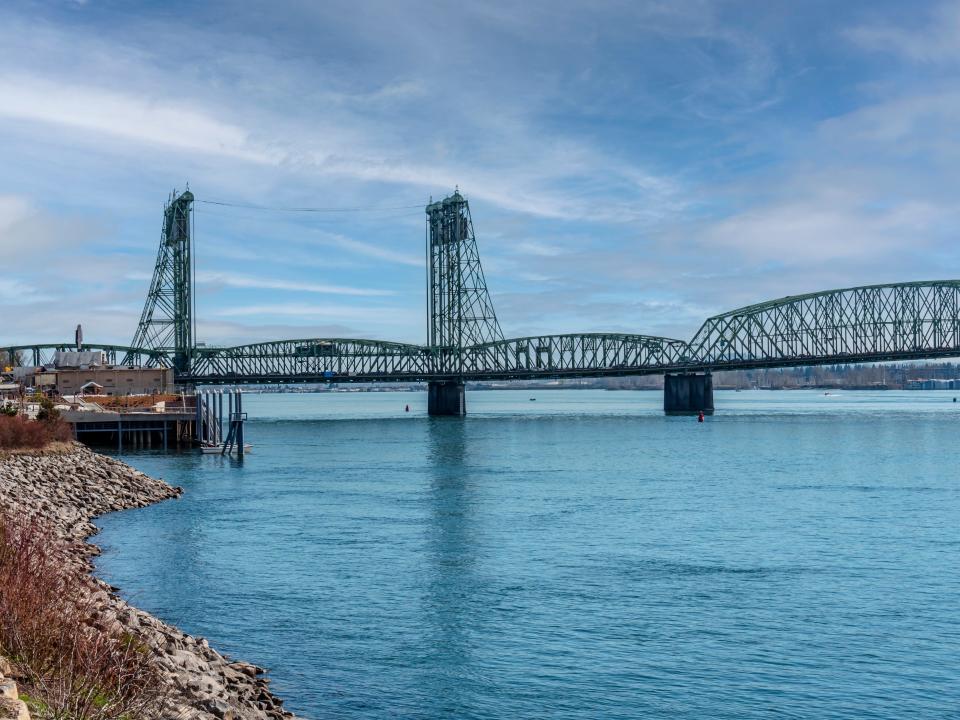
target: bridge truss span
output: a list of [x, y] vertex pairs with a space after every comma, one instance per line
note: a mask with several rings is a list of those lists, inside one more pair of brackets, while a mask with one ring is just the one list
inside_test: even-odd
[[691, 341], [686, 364], [701, 369], [736, 369], [840, 363], [888, 361], [957, 356], [960, 352], [960, 279], [865, 286], [787, 297], [734, 310], [708, 319]]
[[630, 375], [655, 373], [680, 364], [687, 353], [687, 345], [684, 341], [664, 337], [630, 334], [585, 333], [581, 334], [543, 335], [501, 340], [465, 347], [459, 354], [459, 372], [470, 379], [514, 379]]
[[[122, 345], [84, 343], [82, 349], [86, 351], [103, 351], [106, 364], [116, 366], [161, 367], [171, 367], [170, 357], [163, 351]], [[40, 344], [9, 346], [0, 347], [0, 351], [5, 351], [15, 364], [39, 367], [53, 367], [56, 353], [77, 351], [77, 343], [46, 343]]]
[[256, 383], [418, 381], [457, 379], [466, 380], [525, 379], [656, 373], [679, 365], [686, 353], [686, 343], [675, 339], [641, 335], [591, 334], [544, 335], [494, 341], [462, 348], [425, 346], [372, 340], [334, 338], [287, 340], [221, 348], [199, 348], [195, 353], [191, 376], [180, 376], [182, 381], [209, 384]]
[[221, 348], [199, 348], [195, 351], [191, 373], [184, 376], [184, 381], [203, 384], [230, 383], [360, 382], [391, 380], [418, 380], [428, 378], [432, 373], [431, 355], [424, 346], [375, 340], [332, 338], [292, 339]]

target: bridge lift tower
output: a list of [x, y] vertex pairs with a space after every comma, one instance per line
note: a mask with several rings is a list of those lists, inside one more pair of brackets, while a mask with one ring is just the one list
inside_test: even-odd
[[457, 190], [452, 196], [426, 206], [427, 229], [428, 290], [427, 295], [428, 340], [436, 365], [452, 377], [447, 380], [430, 382], [428, 388], [428, 414], [433, 415], [464, 415], [466, 411], [463, 375], [462, 348], [504, 339], [490, 297], [481, 265], [468, 202]]
[[188, 374], [194, 352], [195, 322], [192, 289], [194, 270], [191, 250], [193, 194], [188, 190], [178, 195], [173, 194], [165, 207], [162, 233], [153, 276], [141, 317], [131, 347], [172, 353], [175, 374]]

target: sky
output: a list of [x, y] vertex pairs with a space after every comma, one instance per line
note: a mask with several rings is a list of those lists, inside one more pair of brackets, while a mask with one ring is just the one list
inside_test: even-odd
[[[505, 336], [576, 332], [630, 332], [689, 339], [707, 316], [781, 296], [856, 285], [960, 277], [957, 190], [960, 185], [960, 2], [621, 0], [451, 3], [403, 1], [142, 2], [3, 2], [0, 16], [0, 345], [69, 341], [78, 322], [88, 342], [130, 343], [153, 271], [165, 202], [173, 189], [193, 191], [199, 341], [216, 346], [285, 338], [350, 337], [425, 343], [425, 203], [458, 190], [468, 198], [488, 286]], [[328, 208], [322, 212], [291, 212], [294, 207]]]

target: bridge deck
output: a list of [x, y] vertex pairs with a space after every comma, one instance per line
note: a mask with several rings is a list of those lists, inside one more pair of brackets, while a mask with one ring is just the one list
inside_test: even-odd
[[[859, 287], [780, 299], [731, 311], [708, 319], [689, 342], [670, 338], [631, 334], [582, 334], [546, 335], [500, 340], [460, 348], [434, 347], [370, 340], [332, 338], [288, 340], [231, 347], [194, 349], [188, 371], [176, 373], [178, 382], [199, 384], [365, 382], [408, 382], [457, 379], [470, 380], [500, 380], [595, 377], [947, 358], [960, 356], [960, 280], [950, 280]], [[87, 344], [89, 349], [104, 349], [110, 362], [173, 365], [168, 353], [124, 346]], [[38, 366], [49, 363], [55, 350], [71, 349], [68, 343], [10, 347], [9, 351]]]

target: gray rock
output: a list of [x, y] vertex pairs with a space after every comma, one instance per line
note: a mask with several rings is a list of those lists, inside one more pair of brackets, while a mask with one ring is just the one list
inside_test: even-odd
[[227, 720], [228, 716], [232, 718], [236, 716], [228, 703], [218, 698], [210, 698], [203, 703], [203, 707], [220, 719]]
[[25, 703], [19, 700], [13, 700], [6, 698], [0, 698], [0, 720], [32, 720], [29, 711]]
[[[211, 648], [205, 639], [193, 637], [126, 603], [117, 596], [117, 590], [90, 576], [90, 559], [99, 549], [83, 542], [97, 532], [90, 520], [105, 512], [143, 506], [180, 496], [184, 491], [139, 472], [117, 460], [100, 455], [76, 444], [73, 451], [62, 455], [12, 456], [0, 460], [0, 506], [9, 512], [35, 516], [48, 524], [67, 543], [64, 565], [89, 578], [91, 603], [96, 607], [96, 626], [104, 628], [120, 626], [156, 651], [158, 668], [169, 690], [163, 717], [251, 720], [293, 717], [279, 709], [280, 701], [267, 690], [267, 678], [260, 677], [263, 670], [247, 663], [232, 662]], [[0, 665], [0, 673], [7, 675], [4, 666]]]

